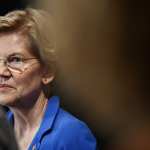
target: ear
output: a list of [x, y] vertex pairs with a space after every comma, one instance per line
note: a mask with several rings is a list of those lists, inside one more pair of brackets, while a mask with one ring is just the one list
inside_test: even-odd
[[55, 74], [54, 72], [50, 71], [46, 68], [43, 68], [42, 73], [43, 71], [42, 78], [42, 82], [45, 86], [46, 85], [50, 83], [54, 80]]
[[42, 78], [42, 82], [45, 86], [46, 85], [53, 81], [54, 80], [54, 76], [52, 74], [51, 76], [44, 77]]
[[53, 81], [54, 79], [54, 75], [53, 74], [49, 75], [51, 74], [44, 76], [43, 75], [42, 82], [45, 86], [46, 85]]

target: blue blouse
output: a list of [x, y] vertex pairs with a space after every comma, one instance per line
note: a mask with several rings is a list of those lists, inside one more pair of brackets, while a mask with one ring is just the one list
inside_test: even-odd
[[[67, 112], [60, 108], [59, 103], [59, 98], [56, 96], [54, 96], [49, 99], [47, 107], [42, 121], [40, 127], [33, 140], [28, 149], [29, 150], [96, 150], [96, 140], [89, 129], [85, 123], [79, 120]], [[13, 119], [13, 114], [9, 110], [8, 115], [8, 119], [11, 123]]]

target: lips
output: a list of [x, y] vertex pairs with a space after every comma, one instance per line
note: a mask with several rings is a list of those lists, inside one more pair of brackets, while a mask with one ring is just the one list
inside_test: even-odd
[[13, 88], [13, 87], [7, 84], [0, 84], [0, 88]]

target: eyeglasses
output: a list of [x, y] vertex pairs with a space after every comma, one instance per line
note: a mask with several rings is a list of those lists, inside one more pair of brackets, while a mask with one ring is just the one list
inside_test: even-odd
[[[23, 58], [23, 56], [17, 55], [11, 55], [6, 58], [0, 58], [0, 62], [3, 62], [11, 72], [22, 73], [30, 66], [31, 66], [36, 63], [40, 61], [38, 59], [34, 57], [30, 58]], [[35, 61], [31, 63], [31, 61], [34, 61], [32, 60], [37, 60]]]

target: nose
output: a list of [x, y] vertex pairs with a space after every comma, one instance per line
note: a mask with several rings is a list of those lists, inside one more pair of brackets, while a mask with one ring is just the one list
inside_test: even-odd
[[12, 74], [11, 73], [8, 68], [6, 64], [4, 62], [0, 61], [0, 76], [8, 77]]

